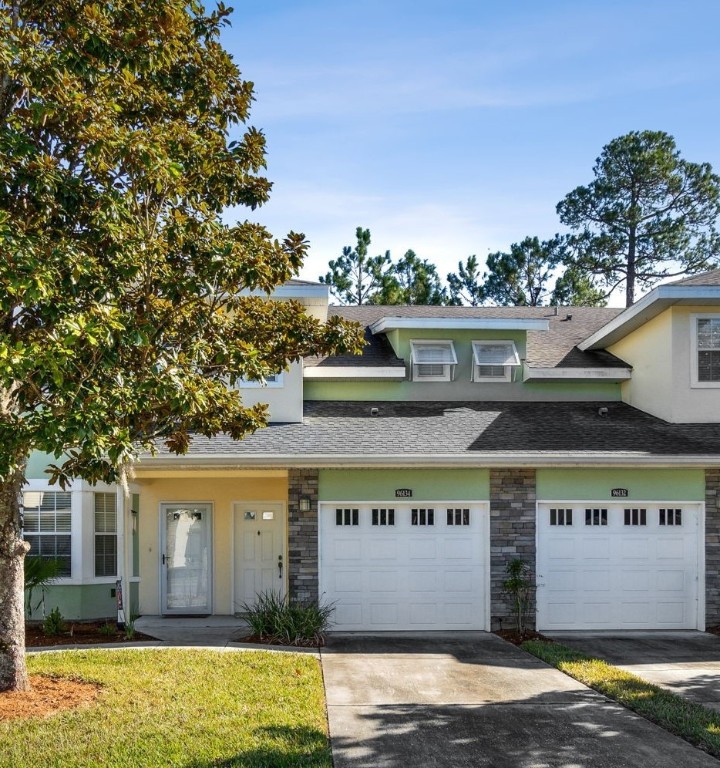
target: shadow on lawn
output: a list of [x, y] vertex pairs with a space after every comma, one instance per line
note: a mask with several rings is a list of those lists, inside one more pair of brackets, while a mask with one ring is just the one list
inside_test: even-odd
[[258, 740], [277, 743], [277, 746], [260, 747], [237, 753], [230, 757], [213, 760], [194, 760], [184, 764], [184, 768], [263, 768], [332, 768], [333, 763], [330, 746], [326, 734], [320, 730], [306, 727], [270, 726], [255, 730]]

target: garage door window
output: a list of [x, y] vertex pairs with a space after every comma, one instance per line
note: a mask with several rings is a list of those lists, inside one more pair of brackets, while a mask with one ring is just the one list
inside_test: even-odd
[[552, 508], [550, 511], [550, 526], [572, 526], [572, 509]]
[[359, 522], [359, 513], [358, 509], [336, 509], [336, 526], [358, 526]]
[[411, 510], [411, 525], [416, 526], [434, 526], [434, 509], [431, 508], [427, 509], [420, 508]]
[[372, 509], [372, 526], [395, 526], [395, 509], [376, 508], [378, 509]]
[[470, 526], [470, 509], [447, 509], [447, 526]]
[[647, 523], [646, 509], [633, 508], [635, 509], [624, 509], [624, 526], [645, 526]]
[[682, 525], [682, 509], [665, 509], [661, 508], [659, 511], [659, 525], [664, 526], [678, 526]]
[[608, 510], [605, 508], [589, 508], [585, 510], [585, 526], [607, 526], [608, 522]]

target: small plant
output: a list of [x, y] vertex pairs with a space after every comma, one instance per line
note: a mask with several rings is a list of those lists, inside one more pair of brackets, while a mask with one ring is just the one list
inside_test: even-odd
[[43, 633], [47, 636], [55, 636], [59, 635], [66, 630], [66, 625], [63, 617], [57, 605], [50, 613], [46, 615], [43, 621]]
[[242, 611], [253, 636], [271, 643], [300, 646], [324, 646], [325, 635], [331, 624], [331, 616], [335, 608], [333, 604], [323, 604], [317, 601], [302, 604], [290, 603], [288, 599], [273, 592], [266, 592], [257, 595], [256, 601], [252, 604], [242, 604]]
[[[27, 613], [30, 618], [35, 610], [42, 606], [42, 615], [45, 619], [45, 596], [47, 587], [60, 576], [61, 566], [59, 560], [40, 556], [26, 556], [24, 563], [24, 586], [26, 594], [26, 603]], [[40, 593], [40, 597], [37, 603], [33, 603], [33, 595], [38, 589]]]
[[136, 633], [136, 629], [135, 624], [137, 618], [139, 618], [138, 614], [133, 613], [128, 620], [126, 620], [124, 629], [125, 635], [126, 640], [131, 641], [135, 638]]
[[103, 625], [98, 628], [98, 630], [102, 635], [109, 636], [113, 636], [116, 631], [116, 626], [109, 621], [106, 621]]
[[506, 569], [507, 577], [502, 586], [505, 593], [512, 597], [513, 609], [517, 633], [522, 637], [526, 628], [526, 619], [531, 599], [533, 583], [528, 565], [522, 559], [516, 558], [507, 563]]

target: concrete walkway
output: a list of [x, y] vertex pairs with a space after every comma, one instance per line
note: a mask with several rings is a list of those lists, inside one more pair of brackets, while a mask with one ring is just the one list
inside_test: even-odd
[[626, 766], [718, 768], [718, 761], [491, 634], [479, 633], [362, 637], [334, 635], [321, 653], [335, 768], [451, 768], [490, 766], [497, 768], [615, 768]]
[[599, 657], [644, 679], [720, 712], [720, 637], [709, 633], [688, 631], [664, 633], [655, 632], [598, 633], [551, 633], [549, 637], [591, 655]]

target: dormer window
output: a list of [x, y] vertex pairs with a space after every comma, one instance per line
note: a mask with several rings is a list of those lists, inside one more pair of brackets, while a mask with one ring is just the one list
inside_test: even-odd
[[473, 341], [473, 363], [472, 380], [476, 382], [508, 382], [512, 380], [512, 368], [520, 365], [520, 361], [514, 341], [506, 340], [490, 341]]
[[448, 340], [438, 341], [418, 341], [410, 341], [411, 352], [412, 379], [416, 381], [439, 382], [453, 380], [457, 359], [453, 342]]

